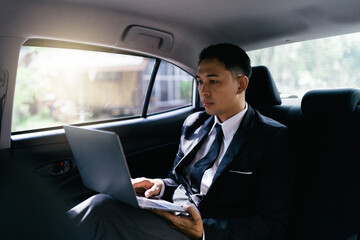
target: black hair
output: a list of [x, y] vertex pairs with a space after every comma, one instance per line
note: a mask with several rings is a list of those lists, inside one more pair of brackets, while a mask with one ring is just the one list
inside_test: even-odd
[[241, 73], [250, 78], [252, 72], [250, 59], [246, 53], [243, 49], [235, 45], [227, 43], [220, 43], [222, 44], [211, 45], [207, 48], [203, 49], [199, 56], [199, 60], [198, 64], [205, 59], [216, 59], [225, 65], [225, 69], [226, 69], [232, 73], [233, 77]]

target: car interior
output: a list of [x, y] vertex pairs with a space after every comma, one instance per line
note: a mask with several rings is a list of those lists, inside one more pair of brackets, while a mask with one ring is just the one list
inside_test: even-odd
[[[287, 240], [330, 239], [359, 240], [360, 220], [360, 160], [358, 148], [360, 144], [360, 77], [357, 68], [360, 64], [360, 47], [358, 52], [349, 47], [349, 41], [342, 40], [346, 49], [336, 53], [333, 66], [323, 69], [332, 76], [321, 81], [321, 87], [312, 83], [316, 80], [307, 80], [307, 73], [291, 74], [270, 63], [258, 63], [255, 57], [266, 58], [264, 51], [255, 56], [255, 51], [275, 47], [284, 47], [323, 38], [335, 47], [330, 37], [357, 34], [360, 30], [360, 2], [356, 0], [305, 0], [301, 1], [231, 0], [226, 1], [104, 0], [2, 0], [0, 12], [0, 196], [0, 239], [81, 239], [66, 221], [66, 211], [96, 193], [83, 185], [63, 128], [64, 124], [116, 132], [120, 137], [132, 177], [165, 177], [171, 168], [178, 149], [182, 125], [187, 116], [197, 111], [203, 110], [194, 80], [200, 51], [211, 44], [226, 42], [236, 44], [254, 56], [251, 74], [245, 100], [262, 114], [287, 126], [290, 134], [289, 150], [294, 172], [293, 200]], [[287, 86], [293, 84], [296, 89], [304, 85], [309, 86], [304, 92], [285, 96]], [[284, 54], [293, 59], [292, 67], [302, 68], [301, 59], [286, 50]], [[330, 61], [329, 52], [317, 46], [326, 61]], [[282, 69], [288, 70], [291, 64], [279, 61]], [[319, 66], [305, 59], [308, 66], [319, 70]], [[346, 60], [354, 55], [359, 57], [354, 63]], [[310, 50], [307, 57], [315, 58], [318, 54]], [[345, 85], [333, 86], [335, 80]], [[276, 56], [273, 49], [269, 56]]]

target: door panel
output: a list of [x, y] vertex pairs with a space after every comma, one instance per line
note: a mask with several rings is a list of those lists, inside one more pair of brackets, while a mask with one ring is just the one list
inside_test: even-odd
[[[146, 176], [147, 177], [164, 177], [171, 168], [177, 151], [183, 122], [188, 115], [194, 111], [192, 107], [172, 112], [146, 118], [120, 121], [116, 123], [93, 125], [100, 129], [116, 132], [120, 137], [125, 152], [132, 177]], [[53, 135], [19, 139], [13, 140], [11, 149], [9, 155], [12, 161], [16, 162], [38, 177], [57, 193], [63, 200], [68, 208], [88, 197], [95, 193], [83, 186], [67, 140], [65, 134], [61, 132]]]

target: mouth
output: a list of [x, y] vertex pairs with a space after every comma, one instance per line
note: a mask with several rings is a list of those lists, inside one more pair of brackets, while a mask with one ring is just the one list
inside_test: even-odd
[[202, 105], [206, 108], [212, 105], [213, 103], [208, 101], [204, 101], [203, 100]]

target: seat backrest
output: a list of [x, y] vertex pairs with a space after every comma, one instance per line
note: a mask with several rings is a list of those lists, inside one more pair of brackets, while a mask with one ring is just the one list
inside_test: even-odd
[[268, 68], [264, 66], [256, 66], [252, 68], [252, 74], [249, 80], [249, 83], [246, 92], [246, 100], [252, 107], [257, 108], [262, 108], [277, 105], [281, 105], [281, 99], [278, 90], [270, 72]]
[[249, 80], [248, 86], [246, 90], [246, 100], [249, 104], [260, 112], [264, 115], [274, 119], [281, 123], [286, 125], [291, 124], [291, 120], [290, 115], [295, 115], [290, 112], [300, 112], [300, 107], [285, 106], [281, 105], [282, 103], [279, 92], [269, 69], [265, 66], [253, 66], [252, 69], [252, 74]]
[[360, 183], [360, 156], [358, 149], [360, 145], [360, 90], [352, 89], [312, 90], [305, 94], [302, 100], [301, 106], [283, 106], [277, 88], [269, 70], [264, 66], [255, 66], [246, 91], [246, 101], [263, 114], [276, 120], [288, 126], [290, 135], [291, 157], [294, 163], [294, 179], [293, 208], [290, 225], [289, 240], [342, 239], [347, 240], [356, 239], [359, 229], [359, 209], [360, 201], [359, 197]]
[[360, 99], [360, 90], [351, 88], [347, 88], [343, 89], [316, 90], [308, 91], [304, 96], [302, 100], [301, 107], [303, 113], [308, 116], [315, 119], [322, 119], [343, 118], [351, 118], [351, 115], [357, 114], [355, 112], [356, 107], [359, 105]]
[[301, 127], [297, 129], [297, 145], [299, 150], [297, 154], [296, 165], [297, 178], [295, 202], [295, 219], [292, 239], [349, 239], [357, 234], [359, 223], [360, 158], [359, 152], [360, 142], [360, 90], [354, 89], [335, 89], [331, 90], [313, 90], [305, 94], [302, 100], [301, 108], [305, 120]]

